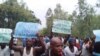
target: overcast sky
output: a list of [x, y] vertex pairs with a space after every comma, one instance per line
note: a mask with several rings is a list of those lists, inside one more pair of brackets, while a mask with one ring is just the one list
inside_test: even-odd
[[[43, 25], [41, 26], [45, 27], [45, 21], [46, 23], [45, 17], [46, 11], [47, 13], [48, 8], [51, 8], [53, 11], [54, 9], [55, 8], [57, 3], [60, 3], [62, 7], [62, 9], [66, 11], [71, 14], [73, 11], [73, 9], [74, 11], [77, 6], [78, 0], [24, 0], [26, 3], [29, 9], [33, 10], [35, 13], [36, 17], [37, 17], [41, 20]], [[89, 3], [90, 4], [94, 6], [96, 2], [96, 0], [87, 0]]]
[[[42, 27], [45, 27], [45, 21], [46, 23], [45, 16], [46, 13], [49, 7], [50, 8], [53, 10], [55, 9], [53, 8], [55, 8], [57, 3], [60, 3], [62, 7], [62, 9], [66, 11], [71, 14], [73, 11], [73, 9], [74, 11], [77, 6], [77, 4], [78, 0], [23, 0], [26, 4], [30, 10], [34, 11], [36, 17], [40, 19], [42, 22]], [[94, 6], [96, 2], [96, 0], [87, 0], [89, 4], [93, 5]], [[0, 1], [1, 3], [1, 0]]]

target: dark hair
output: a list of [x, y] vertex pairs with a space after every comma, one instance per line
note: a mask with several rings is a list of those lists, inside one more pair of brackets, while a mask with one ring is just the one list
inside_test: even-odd
[[69, 38], [68, 42], [70, 43], [76, 41], [75, 38]]
[[84, 41], [84, 43], [87, 43], [89, 40], [89, 38], [86, 38]]
[[65, 36], [64, 43], [65, 44], [68, 40], [70, 37], [70, 35], [66, 35], [68, 36]]

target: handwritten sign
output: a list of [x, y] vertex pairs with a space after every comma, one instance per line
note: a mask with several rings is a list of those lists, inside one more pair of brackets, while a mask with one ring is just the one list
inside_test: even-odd
[[71, 21], [63, 20], [59, 20], [55, 19], [53, 23], [53, 25], [52, 32], [59, 33], [67, 34], [71, 34], [71, 24], [72, 22]]
[[0, 43], [9, 43], [9, 42], [11, 38], [12, 29], [4, 28], [0, 28]]
[[38, 28], [39, 24], [38, 23], [26, 22], [18, 22], [16, 25], [15, 32], [14, 33], [14, 37], [21, 38], [36, 38], [36, 35], [39, 29]]
[[93, 32], [96, 37], [95, 41], [98, 42], [96, 41], [100, 41], [100, 30], [93, 30]]

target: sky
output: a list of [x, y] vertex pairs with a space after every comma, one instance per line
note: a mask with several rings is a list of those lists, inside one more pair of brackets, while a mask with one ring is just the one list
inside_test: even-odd
[[45, 16], [48, 9], [49, 8], [51, 8], [53, 11], [54, 9], [55, 8], [57, 3], [60, 3], [62, 7], [63, 10], [68, 11], [69, 11], [70, 14], [73, 10], [74, 8], [75, 10], [75, 5], [77, 5], [77, 0], [29, 0], [31, 1], [27, 0], [24, 0], [29, 8], [34, 11], [34, 12], [36, 16], [37, 17], [41, 20], [42, 24], [42, 27], [45, 27], [46, 25], [46, 23]]
[[[46, 25], [46, 23], [45, 16], [48, 9], [49, 8], [51, 8], [53, 11], [54, 9], [55, 8], [57, 3], [60, 3], [62, 7], [63, 10], [68, 12], [70, 15], [73, 11], [74, 10], [75, 10], [77, 6], [78, 0], [29, 0], [31, 1], [27, 0], [25, 0], [23, 1], [27, 3], [26, 4], [30, 10], [33, 10], [36, 16], [36, 17], [40, 19], [42, 23], [42, 27], [45, 27]], [[88, 3], [94, 6], [96, 2], [96, 0], [87, 0]]]
[[[36, 17], [40, 19], [42, 23], [42, 27], [45, 27], [46, 25], [46, 23], [45, 16], [48, 9], [49, 8], [51, 8], [53, 11], [54, 9], [55, 8], [57, 3], [61, 3], [59, 4], [61, 5], [63, 10], [68, 12], [70, 15], [73, 11], [73, 9], [74, 11], [77, 6], [78, 0], [23, 0], [26, 4], [26, 5], [30, 10], [34, 11]], [[98, 1], [94, 0], [87, 0], [88, 3], [94, 6], [96, 5], [94, 4]], [[2, 0], [0, 0], [1, 3]]]

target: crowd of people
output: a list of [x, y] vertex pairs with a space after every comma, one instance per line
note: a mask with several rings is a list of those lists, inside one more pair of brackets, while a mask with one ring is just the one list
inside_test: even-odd
[[15, 41], [13, 35], [12, 37], [9, 44], [4, 43], [0, 43], [0, 56], [14, 56], [14, 52], [19, 52], [20, 54], [20, 56], [92, 56], [94, 46], [95, 40], [95, 36], [90, 38], [83, 38], [85, 39], [78, 37], [76, 37], [69, 35], [66, 37], [56, 36], [52, 36], [51, 38], [47, 36], [44, 36], [38, 35], [37, 38], [27, 38], [23, 40], [25, 41], [21, 41], [24, 43], [21, 45], [17, 45]]

